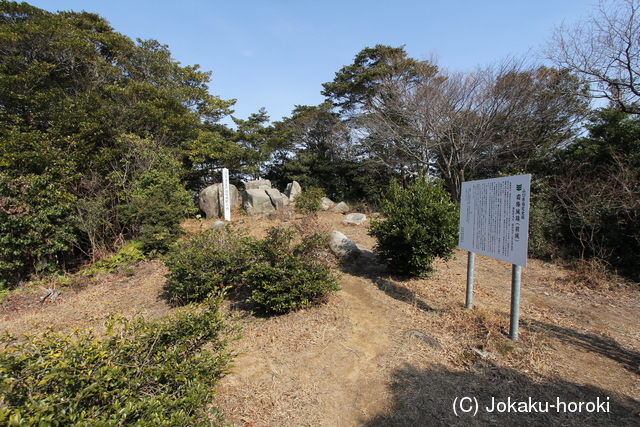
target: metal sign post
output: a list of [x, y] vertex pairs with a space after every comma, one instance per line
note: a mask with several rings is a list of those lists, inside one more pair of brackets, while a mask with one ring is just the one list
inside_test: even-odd
[[224, 216], [224, 221], [231, 221], [230, 207], [231, 203], [230, 200], [229, 177], [229, 170], [226, 168], [222, 168], [222, 184], [223, 194]]
[[509, 177], [481, 180], [462, 183], [460, 214], [459, 248], [469, 251], [467, 283], [466, 308], [472, 309], [474, 262], [474, 254], [480, 254], [513, 264], [512, 281], [511, 326], [510, 336], [513, 341], [518, 340], [518, 333], [521, 267], [526, 267], [527, 262], [529, 209], [530, 187], [531, 175], [519, 175]]
[[518, 341], [518, 333], [520, 301], [520, 292], [521, 270], [521, 266], [513, 264], [512, 269], [512, 287], [511, 302], [510, 325], [510, 338], [514, 341]]
[[465, 307], [468, 309], [472, 309], [473, 289], [474, 263], [475, 265], [475, 254], [469, 250], [468, 255], [468, 261], [467, 282], [466, 303]]

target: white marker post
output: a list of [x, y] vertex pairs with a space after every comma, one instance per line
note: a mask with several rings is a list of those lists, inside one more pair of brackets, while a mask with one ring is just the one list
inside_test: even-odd
[[229, 172], [227, 168], [222, 168], [222, 181], [223, 197], [224, 217], [224, 221], [231, 221], [230, 206], [231, 202], [230, 201], [229, 177]]
[[472, 252], [508, 262], [513, 264], [512, 279], [511, 323], [510, 336], [515, 342], [518, 338], [520, 287], [520, 267], [527, 267], [529, 206], [531, 174], [515, 176], [467, 182], [462, 184], [460, 212], [459, 248], [470, 252], [469, 258], [466, 308], [472, 308], [473, 276], [473, 257]]

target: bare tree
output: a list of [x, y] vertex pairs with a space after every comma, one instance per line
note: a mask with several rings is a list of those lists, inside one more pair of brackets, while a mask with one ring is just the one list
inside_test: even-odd
[[612, 105], [628, 113], [640, 115], [640, 0], [601, 0], [594, 12], [571, 27], [563, 24], [555, 29], [544, 54], [559, 67], [571, 69], [583, 77], [591, 86], [593, 98], [603, 98], [609, 100]]
[[410, 80], [396, 79], [380, 82], [376, 98], [372, 98], [359, 122], [368, 135], [364, 142], [368, 149], [388, 165], [400, 160], [414, 172], [431, 172], [443, 178], [454, 200], [458, 200], [461, 183], [470, 178], [485, 177], [502, 169], [508, 164], [523, 167], [533, 158], [566, 141], [585, 107], [585, 103], [576, 101], [576, 97], [564, 90], [571, 85], [571, 76], [552, 69], [527, 66], [524, 60], [510, 59], [495, 65], [465, 73], [437, 72], [413, 73]]
[[[637, 184], [640, 180], [640, 172], [630, 164], [629, 160], [614, 155], [612, 164], [598, 167], [590, 164], [567, 164], [563, 173], [555, 176], [551, 182], [551, 189], [564, 210], [569, 221], [569, 229], [582, 248], [580, 256], [583, 260], [589, 257], [604, 259], [610, 258], [614, 252], [611, 235], [619, 238], [626, 233], [634, 240], [638, 239], [638, 229], [632, 224], [637, 224], [640, 216], [640, 189]], [[621, 241], [617, 240], [615, 244], [619, 245]]]

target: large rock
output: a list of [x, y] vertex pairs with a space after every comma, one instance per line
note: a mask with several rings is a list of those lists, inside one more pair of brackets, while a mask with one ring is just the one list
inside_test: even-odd
[[331, 209], [333, 212], [344, 213], [350, 212], [349, 211], [350, 209], [348, 205], [344, 202], [341, 202]]
[[283, 210], [286, 203], [285, 200], [286, 196], [285, 196], [276, 189], [266, 189], [265, 191], [269, 197], [271, 201], [271, 203], [276, 210]]
[[[224, 205], [222, 185], [223, 184], [219, 183], [207, 187], [200, 192], [199, 197], [199, 207], [205, 214], [207, 218], [216, 218], [224, 215]], [[240, 199], [238, 189], [231, 183], [229, 187], [230, 201], [230, 205], [232, 209], [238, 206]]]
[[270, 180], [253, 180], [246, 183], [245, 184], [245, 190], [259, 189], [263, 190], [270, 189], [272, 188]]
[[302, 192], [301, 187], [297, 181], [292, 181], [294, 182], [288, 183], [284, 193], [288, 198], [289, 200], [293, 202], [294, 201], [296, 196]]
[[259, 213], [264, 213], [274, 209], [272, 202], [270, 197], [264, 189], [248, 189], [243, 192], [243, 207], [248, 214], [251, 215]]
[[332, 231], [330, 238], [329, 246], [332, 251], [339, 259], [344, 260], [355, 258], [360, 255], [360, 250], [354, 242], [346, 237], [344, 234], [338, 231]]
[[321, 198], [322, 210], [325, 211], [331, 208], [331, 207], [336, 204], [330, 199], [326, 197]]
[[365, 215], [361, 213], [351, 213], [347, 215], [346, 215], [344, 219], [342, 221], [343, 224], [350, 225], [360, 226], [361, 225], [366, 221], [366, 215]]

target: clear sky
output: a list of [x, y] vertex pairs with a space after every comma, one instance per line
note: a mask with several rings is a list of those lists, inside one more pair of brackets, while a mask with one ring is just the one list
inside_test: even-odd
[[409, 57], [425, 59], [435, 53], [439, 66], [452, 70], [465, 71], [513, 56], [539, 51], [555, 26], [563, 22], [571, 23], [590, 12], [596, 0], [256, 0], [26, 0], [29, 4], [54, 12], [62, 10], [86, 11], [96, 13], [107, 19], [115, 30], [132, 38], [155, 39], [168, 46], [174, 59], [185, 65], [199, 64], [202, 70], [213, 72], [209, 92], [224, 99], [237, 99], [234, 116], [244, 119], [264, 106], [273, 121], [289, 115], [296, 105], [316, 105], [322, 102], [322, 83], [331, 81], [340, 68], [351, 63], [361, 49], [381, 44], [397, 47], [404, 45]]

